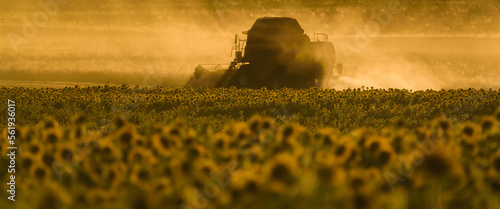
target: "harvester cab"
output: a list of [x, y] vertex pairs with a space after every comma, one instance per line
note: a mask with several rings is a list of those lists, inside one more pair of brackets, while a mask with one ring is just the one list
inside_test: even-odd
[[187, 84], [187, 87], [205, 86], [210, 87], [236, 87], [259, 88], [265, 87], [269, 89], [274, 89], [283, 87], [298, 88], [322, 87], [332, 79], [337, 79], [342, 73], [342, 65], [335, 62], [335, 49], [333, 44], [329, 42], [327, 34], [314, 34], [312, 42], [295, 19], [284, 17], [266, 17], [257, 19], [250, 30], [242, 32], [248, 39], [243, 39], [236, 33], [234, 44], [231, 50], [231, 56], [234, 57], [228, 68], [224, 68], [220, 65], [212, 66], [198, 65], [195, 70], [195, 74]]

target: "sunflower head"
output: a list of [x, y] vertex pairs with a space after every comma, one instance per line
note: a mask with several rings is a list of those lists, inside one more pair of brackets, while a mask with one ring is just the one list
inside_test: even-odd
[[208, 153], [205, 147], [201, 145], [197, 144], [197, 145], [192, 146], [188, 148], [187, 147], [186, 153], [188, 158], [191, 159], [196, 159], [205, 157]]
[[51, 174], [49, 167], [41, 163], [37, 162], [30, 168], [30, 176], [31, 176], [39, 182], [43, 182], [49, 179]]
[[384, 167], [388, 166], [396, 157], [396, 155], [394, 152], [394, 151], [391, 146], [384, 145], [376, 154], [376, 160], [379, 166]]
[[153, 175], [148, 168], [141, 166], [134, 166], [134, 167], [131, 172], [129, 181], [137, 185], [142, 185], [149, 184], [153, 176]]
[[78, 114], [78, 115], [73, 116], [71, 120], [72, 125], [76, 126], [77, 127], [85, 125], [88, 121], [87, 117], [86, 116], [82, 114]]
[[434, 176], [439, 177], [444, 177], [448, 175], [451, 171], [454, 165], [453, 158], [451, 152], [452, 151], [448, 148], [443, 146], [438, 146], [440, 147], [436, 147], [436, 150], [426, 157], [424, 161], [423, 162], [422, 168], [428, 173]]
[[491, 116], [485, 116], [487, 117], [483, 117], [480, 122], [480, 126], [483, 133], [485, 133], [492, 132], [497, 125], [497, 122], [495, 118]]
[[58, 162], [71, 164], [79, 162], [80, 158], [79, 157], [76, 153], [76, 148], [71, 144], [67, 143], [67, 144], [58, 148], [56, 153], [55, 154], [55, 160], [59, 161]]
[[54, 129], [58, 129], [59, 128], [59, 124], [58, 123], [54, 118], [50, 117], [46, 119], [43, 124], [43, 128], [46, 130]]
[[498, 109], [497, 110], [494, 114], [494, 116], [498, 123], [499, 121], [500, 123], [500, 108]]
[[53, 154], [52, 154], [48, 152], [44, 152], [43, 154], [39, 155], [38, 154], [38, 158], [42, 164], [43, 163], [46, 166], [50, 167], [55, 160], [56, 159]]
[[322, 165], [315, 169], [317, 177], [320, 182], [320, 184], [325, 184], [332, 187], [336, 187], [342, 184], [345, 180], [346, 176], [345, 172], [343, 168], [339, 166], [330, 166]]
[[349, 171], [348, 178], [349, 184], [356, 194], [369, 194], [372, 188], [370, 177], [364, 170], [357, 169], [353, 169]]
[[411, 150], [412, 139], [407, 135], [402, 134], [398, 134], [392, 138], [390, 145], [394, 148], [395, 153], [403, 153], [407, 152]]
[[121, 153], [119, 149], [118, 151], [116, 147], [114, 144], [107, 140], [103, 140], [98, 146], [97, 151], [97, 153], [99, 157], [100, 162], [112, 162], [116, 161], [121, 160]]
[[119, 187], [122, 182], [124, 182], [125, 175], [124, 175], [127, 171], [127, 167], [124, 163], [120, 162], [116, 162], [111, 165], [111, 169], [103, 175], [104, 182], [105, 180], [111, 187], [115, 188]]
[[330, 128], [324, 128], [317, 130], [317, 131], [312, 138], [313, 142], [314, 140], [314, 145], [319, 146], [323, 146], [330, 147], [334, 145], [335, 145], [336, 141], [337, 141], [338, 131], [334, 129]]
[[148, 149], [137, 147], [136, 147], [129, 151], [126, 159], [128, 164], [144, 165], [151, 166], [156, 164], [157, 160], [153, 153]]
[[121, 129], [123, 127], [128, 124], [128, 122], [124, 116], [122, 115], [117, 116], [114, 120], [114, 125], [117, 129]]
[[333, 151], [336, 163], [341, 165], [347, 162], [351, 156], [355, 145], [350, 138], [346, 137], [342, 137], [340, 141], [339, 139], [338, 145], [333, 148]]
[[46, 144], [52, 146], [56, 146], [58, 142], [60, 142], [62, 139], [61, 134], [58, 130], [54, 129], [49, 129], [51, 130], [44, 131], [43, 134], [43, 140], [44, 144]]
[[218, 168], [216, 163], [212, 160], [206, 159], [202, 159], [198, 160], [195, 160], [196, 164], [192, 165], [194, 166], [194, 174], [193, 172], [195, 179], [196, 179], [204, 184], [208, 183], [212, 181], [211, 175], [218, 172]]
[[152, 195], [168, 196], [172, 195], [174, 193], [174, 189], [170, 179], [168, 178], [163, 177], [154, 181], [151, 188]]
[[421, 127], [417, 127], [415, 130], [415, 134], [418, 141], [424, 141], [431, 138], [431, 131], [428, 127], [422, 126]]
[[470, 139], [476, 139], [476, 138], [480, 132], [480, 131], [479, 127], [475, 124], [471, 123], [466, 123], [461, 126], [461, 133], [463, 137]]
[[281, 129], [276, 138], [276, 143], [279, 144], [283, 143], [284, 141], [291, 140], [297, 140], [304, 130], [304, 127], [301, 126], [297, 124], [288, 124]]
[[116, 137], [116, 139], [115, 139], [118, 143], [121, 149], [126, 150], [130, 149], [132, 147], [132, 143], [134, 139], [136, 136], [135, 130], [132, 126], [128, 125], [123, 127], [117, 132]]
[[384, 147], [384, 140], [379, 137], [374, 136], [367, 139], [364, 144], [364, 148], [370, 155], [374, 155], [376, 153], [380, 150], [383, 145]]
[[68, 194], [66, 190], [66, 189], [55, 183], [50, 182], [46, 184], [45, 184], [43, 188], [43, 192], [42, 192], [40, 197], [37, 202], [36, 205], [37, 208], [45, 208], [60, 209], [67, 208], [71, 202], [71, 198]]
[[40, 143], [36, 142], [33, 142], [28, 145], [29, 146], [28, 149], [29, 153], [33, 155], [40, 155], [42, 154], [44, 149], [43, 148]]
[[491, 159], [491, 166], [494, 170], [495, 172], [500, 173], [500, 152], [496, 152], [498, 153], [494, 155]]
[[230, 142], [230, 137], [223, 133], [217, 133], [211, 140], [211, 144], [214, 148], [216, 150], [219, 152], [220, 151], [226, 150], [229, 148]]
[[279, 153], [274, 158], [267, 162], [264, 168], [265, 175], [269, 181], [274, 182], [281, 182], [287, 184], [293, 183], [296, 180], [300, 173], [300, 170], [298, 164], [297, 159], [291, 155], [286, 153]]
[[234, 202], [242, 204], [251, 204], [254, 199], [259, 193], [263, 189], [263, 185], [262, 178], [259, 178], [259, 173], [255, 170], [243, 170], [236, 172], [232, 175], [230, 180], [231, 192], [232, 197]]
[[26, 171], [27, 174], [29, 172], [31, 167], [33, 166], [36, 161], [36, 159], [34, 155], [30, 153], [26, 154], [22, 154], [19, 161], [20, 169], [22, 171]]
[[405, 118], [399, 117], [395, 119], [394, 122], [394, 127], [399, 128], [405, 128], [406, 125], [406, 121], [403, 119]]
[[145, 137], [141, 136], [137, 136], [139, 137], [134, 137], [132, 141], [132, 146], [139, 147], [149, 148], [151, 145], [150, 141], [148, 141]]
[[165, 157], [169, 157], [179, 148], [180, 142], [179, 142], [177, 137], [170, 137], [160, 134], [156, 134], [152, 137], [152, 141], [153, 147], [160, 155]]
[[248, 125], [252, 133], [257, 134], [258, 134], [260, 130], [262, 127], [262, 117], [258, 115], [254, 115], [247, 121]]
[[438, 127], [445, 131], [447, 131], [451, 129], [452, 127], [452, 125], [450, 121], [444, 118], [440, 118], [442, 119], [437, 120], [437, 123]]
[[274, 129], [274, 120], [272, 118], [266, 117], [267, 118], [263, 118], [262, 121], [262, 129], [265, 129], [270, 130]]

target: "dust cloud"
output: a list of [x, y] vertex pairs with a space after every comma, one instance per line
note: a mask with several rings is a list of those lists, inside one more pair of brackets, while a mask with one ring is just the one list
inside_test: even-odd
[[[157, 1], [126, 1], [116, 0], [103, 2], [95, 0], [87, 1], [71, 0], [64, 4], [59, 4], [58, 9], [46, 25], [37, 28], [38, 33], [17, 46], [16, 53], [7, 34], [23, 36], [24, 18], [31, 22], [34, 14], [44, 10], [36, 3], [29, 1], [3, 1], [0, 18], [0, 80], [108, 83], [151, 86], [158, 85], [175, 87], [183, 86], [198, 64], [228, 64], [232, 60], [231, 51], [235, 34], [249, 29], [257, 18], [265, 16], [286, 16], [296, 18], [310, 37], [315, 33], [327, 33], [337, 49], [337, 61], [344, 64], [344, 76], [330, 84], [332, 88], [357, 88], [362, 86], [380, 88], [430, 89], [453, 88], [500, 88], [499, 62], [497, 58], [500, 53], [500, 32], [499, 4], [492, 0], [474, 1], [413, 1], [401, 0], [402, 10], [397, 14], [393, 14], [387, 24], [381, 25], [379, 33], [369, 36], [367, 46], [357, 47], [357, 52], [347, 57], [341, 46], [347, 44], [352, 45], [358, 29], [363, 30], [368, 23], [377, 19], [377, 14], [387, 10], [387, 1], [359, 1], [355, 3], [348, 1], [248, 1], [244, 0], [226, 1], [219, 0]], [[57, 0], [41, 0], [47, 2]]]

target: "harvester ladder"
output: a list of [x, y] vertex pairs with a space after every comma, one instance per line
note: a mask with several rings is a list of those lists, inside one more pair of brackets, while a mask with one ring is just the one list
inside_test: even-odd
[[236, 59], [242, 59], [244, 50], [246, 45], [246, 39], [240, 39], [238, 35], [236, 35], [235, 38], [235, 45], [232, 47], [231, 52], [231, 56], [232, 58], [234, 53], [235, 60]]

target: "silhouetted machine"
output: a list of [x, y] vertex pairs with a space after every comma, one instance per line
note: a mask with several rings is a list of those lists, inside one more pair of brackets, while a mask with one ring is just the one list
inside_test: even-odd
[[342, 65], [335, 62], [335, 49], [333, 44], [329, 42], [327, 34], [314, 34], [313, 42], [304, 32], [296, 19], [285, 17], [264, 17], [256, 20], [250, 30], [242, 32], [247, 35], [247, 39], [240, 39], [238, 35], [235, 36], [235, 42], [231, 54], [235, 57], [227, 69], [218, 64], [212, 67], [201, 65], [196, 66], [194, 75], [186, 85], [186, 87], [196, 87], [200, 86], [215, 87], [236, 87], [259, 88], [265, 87], [272, 89], [284, 87], [295, 88], [321, 87], [327, 79], [337, 79], [342, 73]]

